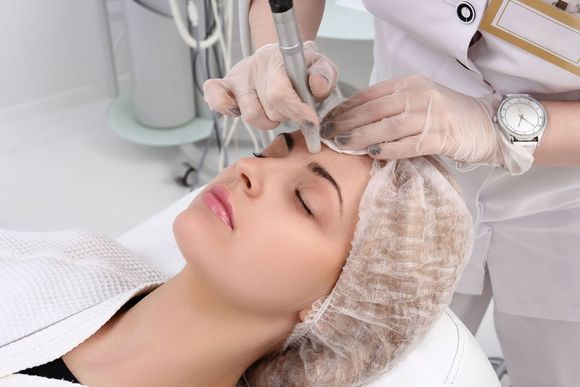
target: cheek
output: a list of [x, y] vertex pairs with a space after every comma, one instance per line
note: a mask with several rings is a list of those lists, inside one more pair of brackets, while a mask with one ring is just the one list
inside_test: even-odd
[[346, 253], [340, 244], [332, 243], [324, 239], [318, 231], [302, 222], [292, 222], [287, 220], [281, 224], [264, 224], [256, 225], [249, 235], [245, 236], [244, 243], [236, 244], [239, 248], [232, 252], [234, 256], [227, 259], [236, 266], [235, 271], [241, 281], [234, 281], [237, 287], [236, 292], [256, 307], [267, 310], [275, 310], [297, 311], [308, 306], [318, 298], [329, 293], [333, 286], [343, 265]]
[[[174, 232], [177, 243], [186, 261], [202, 276], [204, 281], [233, 306], [263, 314], [295, 313], [308, 306], [317, 299], [329, 293], [337, 279], [348, 252], [346, 248], [350, 241], [342, 241], [343, 236], [333, 237], [324, 236], [310, 219], [282, 210], [278, 204], [262, 207], [258, 210], [245, 207], [238, 210], [239, 226], [234, 233], [224, 232], [224, 226], [194, 202], [189, 209], [180, 214], [174, 222]], [[268, 216], [255, 217], [255, 213], [268, 214]]]

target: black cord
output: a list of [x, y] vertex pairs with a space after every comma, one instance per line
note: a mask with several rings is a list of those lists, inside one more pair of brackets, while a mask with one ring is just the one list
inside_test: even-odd
[[225, 65], [222, 61], [223, 58], [219, 55], [219, 51], [217, 45], [212, 46], [212, 50], [214, 57], [218, 73], [217, 76], [221, 78], [225, 75], [225, 73], [224, 69]]
[[194, 78], [193, 76], [195, 90], [196, 89], [199, 93], [203, 94], [203, 91], [201, 85], [200, 85], [197, 73], [198, 65], [198, 57], [199, 59], [198, 51], [192, 49], [192, 54], [193, 72]]
[[[223, 77], [225, 74], [224, 68], [225, 66], [220, 59], [220, 57], [217, 45], [213, 45], [210, 49], [205, 51], [205, 64], [199, 63], [200, 49], [192, 49], [192, 57], [194, 80], [194, 87], [199, 93], [203, 94], [203, 90], [198, 75], [198, 70], [200, 65], [205, 67], [207, 80], [214, 77], [211, 73], [210, 58], [210, 52], [214, 57], [218, 73], [217, 77]], [[204, 14], [205, 34], [203, 39], [207, 39], [212, 33], [215, 28], [217, 28], [216, 17], [211, 10], [211, 0], [204, 0]], [[205, 78], [202, 74], [201, 78]]]
[[211, 0], [204, 0], [204, 12], [206, 32], [206, 37], [209, 36], [209, 31], [212, 31], [215, 25], [215, 16], [211, 11], [212, 7], [211, 4]]
[[[190, 48], [190, 52], [192, 64], [192, 68], [193, 78], [194, 89], [203, 95], [203, 91], [198, 79], [197, 68], [198, 52], [199, 50], [192, 48]], [[193, 26], [188, 17], [188, 28], [190, 35], [195, 37], [195, 32]]]
[[[204, 0], [205, 11], [205, 15], [206, 37], [210, 36], [211, 32], [217, 27], [217, 16], [211, 11], [212, 7], [211, 0]], [[222, 78], [222, 67], [219, 59], [219, 55], [217, 49], [217, 44], [214, 44], [206, 53], [206, 70], [208, 79], [213, 78], [211, 71], [210, 60], [211, 58], [209, 54], [213, 54], [218, 72], [217, 76]]]

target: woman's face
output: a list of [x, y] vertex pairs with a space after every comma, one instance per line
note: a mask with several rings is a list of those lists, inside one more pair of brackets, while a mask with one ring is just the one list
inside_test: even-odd
[[204, 282], [234, 306], [266, 314], [296, 312], [309, 308], [313, 301], [329, 293], [336, 281], [348, 254], [358, 216], [358, 205], [369, 178], [371, 159], [365, 156], [352, 156], [339, 154], [325, 147], [317, 154], [308, 154], [303, 137], [299, 132], [279, 136], [262, 152], [263, 157], [245, 158], [221, 172], [174, 222], [174, 232], [178, 245], [188, 264]]

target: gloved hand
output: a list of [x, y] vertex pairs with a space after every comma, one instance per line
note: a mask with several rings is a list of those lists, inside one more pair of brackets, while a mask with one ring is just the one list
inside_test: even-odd
[[[319, 127], [319, 120], [315, 111], [308, 105], [302, 102], [287, 76], [278, 43], [262, 46], [253, 55], [238, 62], [223, 79], [211, 79], [206, 81], [203, 86], [205, 100], [211, 109], [228, 116], [241, 116], [251, 126], [261, 129], [272, 129], [278, 126], [280, 122], [291, 120], [300, 125]], [[316, 43], [307, 40], [304, 44], [304, 53], [309, 74], [308, 80], [310, 89], [316, 100], [323, 100], [335, 89], [337, 78], [337, 68], [331, 60], [317, 51]]]
[[500, 96], [496, 94], [481, 98], [471, 97], [447, 88], [419, 75], [412, 75], [407, 77], [383, 81], [359, 92], [336, 107], [322, 121], [321, 136], [325, 138], [334, 138], [336, 144], [340, 147], [351, 149], [367, 149], [370, 156], [377, 159], [394, 159], [407, 158], [425, 155], [445, 155], [459, 162], [474, 164], [502, 165], [509, 173], [521, 174], [530, 167], [533, 160], [532, 156], [524, 150], [515, 147], [495, 125], [492, 119], [500, 103]]

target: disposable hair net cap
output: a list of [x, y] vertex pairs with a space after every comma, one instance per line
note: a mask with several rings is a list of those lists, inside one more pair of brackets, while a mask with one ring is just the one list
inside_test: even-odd
[[385, 164], [374, 162], [369, 183], [363, 195], [359, 208], [359, 219], [355, 232], [351, 250], [337, 282], [331, 293], [315, 302], [303, 323], [297, 324], [280, 352], [257, 362], [246, 372], [246, 380], [252, 386], [349, 386], [363, 383], [392, 367], [407, 351], [411, 345], [423, 336], [449, 303], [458, 278], [472, 247], [472, 219], [457, 187], [438, 159], [429, 157], [390, 161]]

